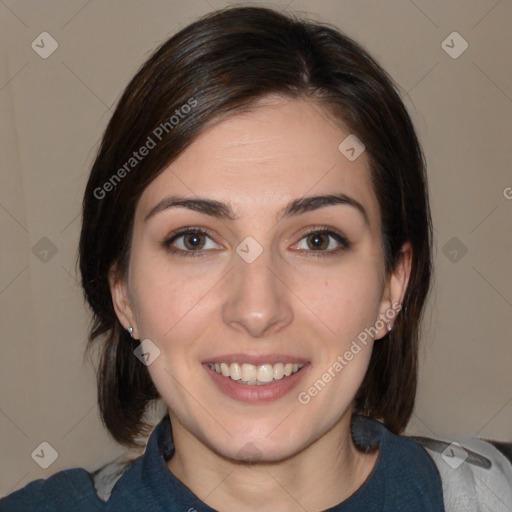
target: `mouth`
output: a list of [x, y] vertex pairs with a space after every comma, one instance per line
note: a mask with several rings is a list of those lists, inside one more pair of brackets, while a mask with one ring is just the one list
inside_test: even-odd
[[209, 362], [209, 367], [218, 374], [239, 384], [252, 385], [267, 385], [271, 383], [279, 381], [284, 378], [295, 374], [305, 367], [303, 363], [285, 363], [280, 362], [274, 363], [267, 363], [256, 365], [248, 363], [236, 363], [238, 362], [229, 363], [225, 362], [217, 363]]
[[255, 357], [240, 355], [223, 356], [203, 363], [204, 368], [218, 390], [224, 395], [233, 400], [254, 404], [261, 404], [275, 401], [285, 396], [298, 386], [311, 367], [311, 363], [304, 360], [280, 356], [259, 356]]

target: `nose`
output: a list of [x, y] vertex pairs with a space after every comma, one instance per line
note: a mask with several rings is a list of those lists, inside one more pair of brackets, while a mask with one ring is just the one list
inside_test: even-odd
[[265, 250], [253, 263], [248, 263], [236, 254], [234, 256], [234, 267], [230, 275], [231, 280], [227, 285], [227, 295], [222, 312], [224, 322], [234, 329], [248, 334], [254, 338], [260, 338], [279, 331], [291, 323], [293, 319], [293, 312], [290, 301], [291, 292], [286, 286], [285, 281], [278, 271], [276, 265], [272, 265], [272, 259], [269, 252]]

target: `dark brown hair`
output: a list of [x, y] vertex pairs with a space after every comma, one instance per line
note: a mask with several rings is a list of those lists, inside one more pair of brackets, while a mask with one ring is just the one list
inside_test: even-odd
[[[405, 427], [412, 412], [416, 391], [419, 326], [431, 276], [431, 223], [423, 156], [411, 120], [391, 79], [362, 47], [333, 27], [258, 7], [235, 7], [213, 12], [184, 28], [158, 48], [137, 73], [125, 90], [106, 129], [85, 190], [79, 259], [84, 294], [93, 312], [88, 348], [97, 346], [101, 353], [98, 374], [99, 407], [104, 424], [117, 441], [128, 446], [136, 444], [135, 438], [148, 432], [145, 414], [151, 402], [159, 397], [146, 368], [134, 355], [130, 337], [115, 316], [107, 275], [115, 267], [122, 277], [128, 269], [134, 213], [142, 192], [198, 135], [207, 125], [232, 113], [250, 109], [259, 100], [272, 93], [291, 98], [311, 98], [321, 104], [323, 109], [364, 143], [370, 164], [374, 188], [380, 206], [382, 237], [387, 272], [391, 271], [398, 260], [402, 245], [408, 240], [413, 248], [412, 270], [402, 309], [395, 322], [393, 331], [375, 344], [369, 367], [354, 404], [355, 412], [378, 418], [393, 432], [400, 433]], [[134, 152], [150, 144], [149, 139], [157, 143], [142, 157], [135, 159]]]

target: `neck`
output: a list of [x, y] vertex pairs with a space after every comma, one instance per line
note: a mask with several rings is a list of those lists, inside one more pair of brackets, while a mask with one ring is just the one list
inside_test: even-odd
[[211, 507], [221, 512], [236, 510], [251, 512], [311, 510], [324, 510], [339, 504], [355, 492], [369, 476], [377, 460], [378, 452], [368, 454], [357, 451], [350, 434], [350, 414], [347, 414], [318, 440], [286, 460], [275, 462], [259, 462], [251, 464], [230, 460], [216, 453], [191, 434], [171, 414], [171, 421], [176, 452], [168, 464], [168, 469], [201, 500]]

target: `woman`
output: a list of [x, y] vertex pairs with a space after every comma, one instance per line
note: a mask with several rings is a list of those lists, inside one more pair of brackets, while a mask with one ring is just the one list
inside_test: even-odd
[[[0, 510], [146, 510], [231, 510], [443, 511], [452, 487], [446, 487], [434, 458], [418, 441], [401, 436], [413, 409], [417, 375], [418, 330], [431, 276], [431, 224], [422, 152], [408, 114], [390, 78], [360, 46], [330, 26], [303, 21], [264, 8], [231, 8], [210, 14], [179, 32], [156, 51], [128, 85], [106, 130], [85, 191], [80, 246], [80, 266], [85, 296], [94, 314], [89, 347], [100, 345], [102, 357], [98, 374], [99, 401], [103, 422], [117, 442], [135, 447], [150, 433], [144, 456], [110, 465], [92, 475], [81, 469], [65, 470], [44, 481], [36, 481], [0, 502]], [[158, 398], [169, 411], [152, 432], [145, 416]]]

